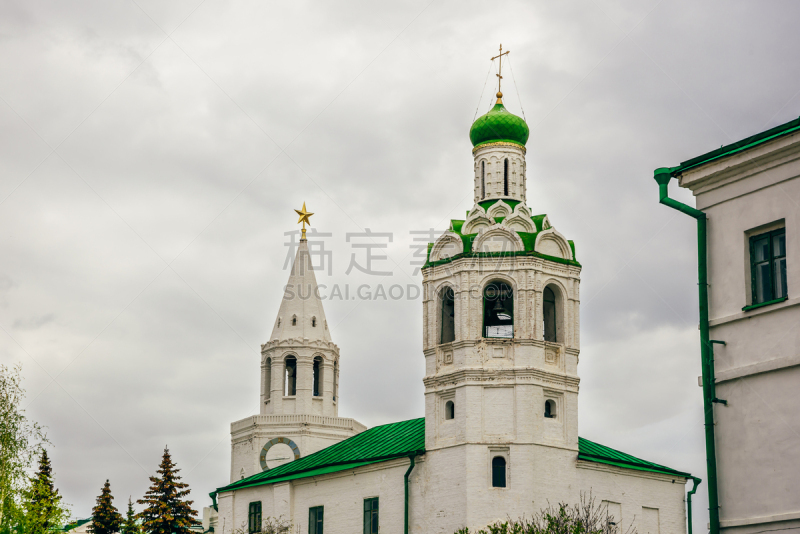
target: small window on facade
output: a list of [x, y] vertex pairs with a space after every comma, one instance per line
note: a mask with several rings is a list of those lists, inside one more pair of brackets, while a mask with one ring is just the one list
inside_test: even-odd
[[323, 362], [321, 357], [318, 356], [313, 359], [313, 396], [321, 396], [321, 378], [322, 366]]
[[281, 320], [282, 319], [278, 318], [277, 323], [277, 327], [280, 327], [281, 325]]
[[485, 192], [485, 161], [481, 161], [481, 198], [484, 199], [486, 195]]
[[447, 401], [445, 405], [445, 418], [446, 420], [450, 420], [454, 419], [454, 402], [452, 401]]
[[781, 228], [770, 232], [750, 237], [751, 278], [752, 292], [752, 304], [758, 304], [787, 297], [788, 293], [787, 287], [785, 229]]
[[504, 161], [504, 195], [507, 196], [509, 195], [509, 191], [508, 170], [508, 161], [507, 157]]
[[557, 342], [556, 308], [556, 301], [555, 294], [551, 288], [548, 285], [543, 292], [543, 309], [544, 331], [544, 340], [550, 342]]
[[292, 326], [296, 326], [297, 322], [297, 320], [296, 316], [293, 316], [292, 319]]
[[324, 508], [325, 507], [321, 506], [309, 508], [309, 534], [323, 534], [323, 528]]
[[454, 341], [455, 337], [454, 312], [454, 293], [452, 288], [448, 287], [443, 290], [441, 300], [441, 343], [448, 343]]
[[262, 518], [262, 502], [252, 502], [249, 504], [248, 523], [248, 532], [251, 534], [261, 532]]
[[548, 399], [545, 403], [544, 418], [556, 418], [556, 404], [554, 400]]
[[492, 458], [492, 486], [495, 487], [506, 488], [506, 458], [499, 456]]
[[271, 378], [272, 380], [271, 371], [271, 358], [267, 358], [266, 362], [265, 377], [265, 382], [264, 386], [265, 390], [265, 395], [267, 400], [270, 399], [271, 393]]
[[378, 534], [379, 530], [379, 498], [368, 498], [364, 500], [364, 534]]
[[296, 380], [297, 362], [296, 357], [290, 356], [285, 359], [285, 366], [284, 395], [288, 396], [292, 396], [296, 395]]
[[513, 317], [513, 290], [507, 284], [500, 282], [492, 282], [485, 287], [484, 294], [484, 337], [489, 338], [513, 338], [513, 328], [514, 324]]
[[312, 327], [316, 327], [316, 318], [314, 317], [312, 317], [311, 324]]

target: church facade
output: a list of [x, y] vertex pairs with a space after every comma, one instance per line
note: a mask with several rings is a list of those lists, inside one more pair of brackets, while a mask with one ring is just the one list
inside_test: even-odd
[[692, 476], [578, 437], [580, 326], [580, 263], [576, 260], [575, 245], [556, 230], [547, 215], [534, 213], [527, 205], [526, 144], [529, 132], [525, 120], [507, 111], [498, 92], [496, 105], [472, 124], [474, 204], [463, 220], [455, 220], [428, 250], [428, 260], [423, 269], [423, 352], [425, 360], [425, 417], [366, 429], [354, 420], [337, 417], [339, 351], [330, 338], [321, 302], [314, 290], [317, 284], [302, 240], [270, 341], [261, 347], [261, 414], [232, 424], [232, 481], [211, 494], [218, 512], [216, 533], [225, 534], [241, 528], [255, 533], [265, 517], [284, 517], [303, 533], [453, 533], [464, 526], [473, 531], [497, 520], [529, 516], [553, 502], [578, 503], [584, 493], [608, 508], [609, 521], [645, 534], [686, 532], [684, 485]]

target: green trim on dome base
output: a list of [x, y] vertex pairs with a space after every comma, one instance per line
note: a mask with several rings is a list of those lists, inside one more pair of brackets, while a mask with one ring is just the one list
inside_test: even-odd
[[498, 102], [490, 111], [476, 120], [470, 130], [470, 139], [474, 147], [495, 142], [505, 142], [517, 144], [524, 148], [529, 136], [529, 127], [523, 119], [507, 111], [501, 102]]

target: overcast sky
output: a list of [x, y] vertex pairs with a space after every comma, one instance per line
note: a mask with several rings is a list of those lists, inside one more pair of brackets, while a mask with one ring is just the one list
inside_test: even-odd
[[[790, 1], [475, 2], [446, 0], [397, 2], [266, 2], [227, 0], [4, 1], [0, 5], [0, 363], [24, 365], [27, 415], [48, 427], [57, 485], [77, 517], [87, 517], [106, 477], [121, 509], [128, 496], [140, 499], [167, 443], [200, 509], [209, 503], [207, 493], [230, 480], [230, 422], [258, 412], [259, 345], [268, 339], [286, 280], [287, 232], [297, 229], [294, 210], [306, 202], [316, 230], [331, 233], [332, 269], [316, 275], [325, 285], [416, 284], [412, 230], [443, 229], [472, 206], [472, 158], [468, 132], [475, 113], [487, 112], [495, 89], [490, 59], [500, 43], [511, 52], [512, 71], [504, 71], [506, 107], [528, 119], [528, 204], [575, 244], [582, 271], [580, 435], [705, 478], [697, 318], [695, 221], [659, 204], [652, 169], [671, 165], [800, 116], [800, 33], [796, 32], [800, 6]], [[424, 415], [420, 300], [333, 300], [325, 302], [332, 335], [341, 350], [341, 414], [371, 426]], [[354, 249], [347, 232], [391, 232], [387, 259], [373, 265], [389, 277], [346, 272]], [[705, 484], [696, 497], [696, 529], [706, 528]], [[690, 194], [673, 189], [674, 196], [693, 205]]]

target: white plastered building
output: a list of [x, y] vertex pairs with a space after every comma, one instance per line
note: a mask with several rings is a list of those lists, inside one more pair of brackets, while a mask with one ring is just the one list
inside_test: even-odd
[[[262, 414], [234, 424], [231, 483], [211, 493], [219, 513], [215, 532], [229, 534], [235, 528], [252, 529], [267, 516], [289, 518], [300, 532], [356, 533], [452, 533], [465, 526], [475, 530], [497, 520], [529, 516], [554, 502], [578, 503], [584, 493], [606, 506], [613, 522], [636, 527], [641, 534], [686, 532], [684, 485], [690, 474], [639, 459], [578, 437], [580, 326], [580, 268], [573, 243], [559, 233], [546, 215], [537, 215], [526, 206], [527, 184], [525, 157], [528, 128], [523, 119], [506, 111], [499, 95], [496, 106], [474, 123], [469, 135], [473, 144], [475, 203], [464, 220], [453, 220], [448, 230], [429, 248], [429, 258], [423, 269], [423, 352], [425, 360], [425, 417], [364, 430], [358, 423], [341, 424], [341, 437], [328, 433], [333, 444], [321, 450], [299, 444], [300, 458], [273, 467], [268, 461], [260, 473], [257, 452], [273, 438], [295, 435], [302, 417], [335, 418], [333, 371], [323, 367], [321, 400], [313, 397], [312, 360], [317, 350], [327, 361], [336, 362], [339, 353], [318, 321], [325, 319], [321, 301], [311, 299], [301, 304], [285, 297], [271, 341], [263, 346], [262, 383]], [[296, 396], [288, 395], [288, 375], [281, 360], [290, 348], [298, 361]], [[286, 323], [296, 317], [308, 332], [312, 313], [320, 329], [300, 338]], [[304, 263], [301, 250], [294, 264]], [[271, 357], [271, 372], [263, 365]]]
[[691, 159], [670, 170], [696, 197], [696, 208], [707, 215], [707, 237], [710, 338], [726, 344], [714, 344], [714, 384], [717, 401], [713, 407], [721, 532], [733, 534], [752, 534], [764, 532], [800, 532], [800, 355], [798, 351], [798, 323], [800, 319], [800, 232], [800, 204], [800, 118]]

